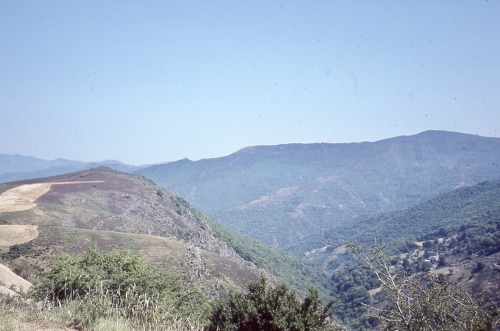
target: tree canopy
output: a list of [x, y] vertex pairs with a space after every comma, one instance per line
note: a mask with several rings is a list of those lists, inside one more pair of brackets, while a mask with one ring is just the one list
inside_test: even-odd
[[247, 293], [239, 293], [229, 292], [226, 298], [222, 299], [213, 310], [208, 331], [222, 331], [226, 330], [247, 331], [253, 330], [286, 331], [333, 330], [329, 323], [329, 317], [332, 313], [332, 301], [323, 306], [318, 290], [314, 288], [310, 289], [308, 294], [302, 302], [296, 293], [284, 284], [273, 287], [267, 285], [266, 279], [262, 278], [259, 282], [249, 283]]

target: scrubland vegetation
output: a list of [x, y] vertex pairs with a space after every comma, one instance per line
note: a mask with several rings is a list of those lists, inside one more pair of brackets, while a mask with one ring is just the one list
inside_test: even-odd
[[[317, 289], [311, 287], [302, 300], [294, 289], [285, 284], [273, 286], [263, 277], [259, 282], [250, 283], [246, 292], [221, 292], [221, 296], [216, 300], [198, 291], [190, 289], [183, 280], [144, 262], [140, 257], [127, 251], [117, 251], [99, 252], [94, 246], [78, 258], [65, 253], [53, 262], [49, 270], [43, 273], [42, 278], [29, 293], [16, 297], [4, 297], [1, 301], [0, 330], [226, 330], [342, 330], [335, 316], [352, 329], [419, 330], [494, 330], [498, 322], [499, 309], [495, 304], [472, 295], [463, 287], [444, 276], [425, 273], [408, 274], [402, 264], [386, 256], [382, 247], [368, 248], [350, 244], [349, 251], [357, 262], [332, 276], [331, 283], [336, 301], [325, 302]], [[368, 290], [377, 286], [378, 290], [369, 294]]]
[[[206, 323], [211, 307], [211, 300], [203, 293], [188, 289], [181, 280], [156, 267], [144, 263], [138, 256], [128, 252], [111, 251], [104, 253], [99, 253], [94, 246], [78, 258], [65, 253], [55, 261], [48, 271], [43, 274], [43, 278], [28, 295], [31, 303], [26, 303], [21, 307], [30, 311], [24, 314], [27, 320], [51, 320], [73, 328], [94, 330], [105, 329], [113, 324], [124, 330], [198, 330]], [[21, 306], [17, 306], [13, 311], [18, 311]]]
[[1, 301], [2, 311], [0, 318], [1, 330], [15, 330], [25, 328], [32, 324], [42, 328], [46, 325], [48, 330], [52, 327], [67, 327], [80, 330], [280, 330], [328, 330], [331, 302], [324, 306], [318, 290], [312, 288], [303, 301], [293, 289], [284, 284], [274, 287], [267, 284], [264, 277], [260, 282], [248, 284], [248, 293], [244, 294], [229, 291], [217, 303], [203, 293], [189, 289], [181, 279], [174, 277], [164, 270], [145, 263], [138, 256], [126, 251], [99, 252], [93, 246], [80, 257], [75, 257], [68, 254], [61, 255], [43, 275], [43, 279], [24, 297], [5, 298]]

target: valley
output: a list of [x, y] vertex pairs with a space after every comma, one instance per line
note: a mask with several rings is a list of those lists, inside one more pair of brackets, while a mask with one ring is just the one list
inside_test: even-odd
[[297, 246], [309, 236], [322, 236], [325, 230], [342, 225], [357, 217], [394, 210], [401, 210], [444, 192], [457, 188], [500, 178], [500, 139], [483, 137], [443, 131], [427, 131], [416, 135], [397, 137], [375, 142], [340, 144], [294, 144], [246, 148], [225, 157], [195, 161], [185, 160], [147, 167], [137, 172], [182, 196], [195, 206], [216, 220], [239, 232], [265, 243], [286, 250]]
[[263, 274], [272, 284], [288, 284], [303, 297], [312, 285], [319, 290], [323, 299], [335, 298], [333, 323], [354, 330], [367, 330], [378, 326], [366, 306], [384, 307], [388, 295], [368, 268], [352, 257], [351, 243], [371, 248], [382, 246], [396, 278], [437, 276], [455, 282], [474, 295], [481, 294], [498, 310], [500, 250], [500, 139], [479, 137], [454, 133], [429, 131], [415, 136], [394, 138], [374, 143], [261, 146], [247, 148], [223, 158], [194, 161], [185, 160], [143, 168], [135, 173], [125, 173], [101, 166], [73, 172], [0, 184], [0, 290], [7, 296], [24, 292], [41, 281], [60, 256], [68, 255], [78, 257], [96, 253], [132, 252], [154, 268], [178, 278], [187, 289], [207, 296], [207, 302], [224, 298], [228, 292], [243, 293], [249, 283], [257, 282]]

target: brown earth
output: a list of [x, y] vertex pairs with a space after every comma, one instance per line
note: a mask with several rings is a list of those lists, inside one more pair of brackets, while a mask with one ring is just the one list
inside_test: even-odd
[[38, 237], [39, 233], [38, 226], [34, 225], [0, 225], [0, 247], [4, 246], [8, 247], [25, 243], [34, 239]]
[[12, 212], [28, 210], [38, 206], [35, 202], [39, 197], [47, 193], [51, 189], [52, 185], [59, 185], [89, 183], [99, 183], [103, 181], [88, 181], [84, 182], [78, 181], [74, 181], [70, 182], [52, 182], [44, 183], [26, 184], [15, 187], [4, 192], [0, 196], [0, 213], [5, 212]]
[[12, 212], [28, 210], [37, 206], [34, 201], [42, 195], [46, 193], [50, 190], [51, 184], [49, 183], [39, 183], [37, 184], [28, 184], [15, 187], [4, 192], [0, 196], [0, 212]]

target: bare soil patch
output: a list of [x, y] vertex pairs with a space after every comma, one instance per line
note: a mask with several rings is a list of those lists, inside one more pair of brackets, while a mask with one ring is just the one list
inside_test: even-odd
[[37, 238], [39, 235], [38, 226], [34, 225], [0, 225], [0, 246], [7, 246], [9, 247], [15, 245], [22, 244]]
[[441, 275], [449, 276], [452, 280], [457, 281], [458, 281], [464, 277], [467, 273], [464, 267], [456, 266], [448, 266], [450, 267], [445, 267], [438, 269], [436, 269], [429, 272], [433, 275], [443, 274]]
[[0, 213], [5, 212], [12, 212], [28, 210], [36, 207], [35, 201], [41, 196], [48, 192], [51, 189], [52, 185], [60, 185], [90, 183], [99, 183], [103, 181], [72, 181], [70, 182], [55, 182], [43, 183], [27, 184], [21, 185], [3, 192], [0, 196]]
[[37, 206], [34, 202], [37, 198], [46, 193], [50, 190], [51, 183], [38, 183], [36, 184], [29, 184], [21, 185], [3, 192], [0, 196], [0, 212], [12, 212], [28, 210]]

